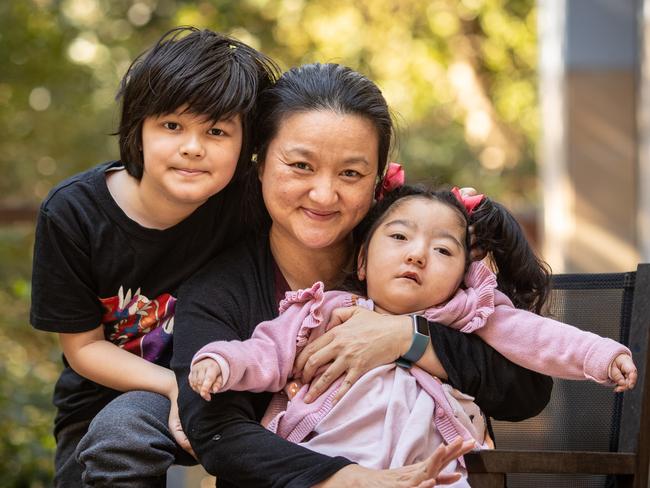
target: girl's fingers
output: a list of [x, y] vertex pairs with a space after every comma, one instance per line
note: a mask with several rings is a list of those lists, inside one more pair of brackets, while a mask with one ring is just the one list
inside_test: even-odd
[[203, 367], [199, 366], [193, 370], [193, 377], [191, 385], [193, 390], [198, 393], [200, 394], [201, 387], [203, 376], [205, 372]]
[[612, 366], [610, 374], [611, 380], [616, 383], [619, 384], [624, 378], [622, 373], [618, 366], [616, 364]]
[[222, 385], [222, 378], [221, 374], [219, 374], [213, 383], [211, 390], [211, 393], [216, 393], [221, 389]]
[[638, 377], [638, 373], [635, 367], [634, 371], [630, 372], [628, 379], [628, 385], [630, 389], [633, 388], [636, 384]]
[[637, 369], [634, 363], [631, 358], [627, 355], [626, 360], [622, 361], [622, 363], [620, 367], [621, 373], [624, 378], [625, 383], [629, 389], [633, 388], [636, 383], [638, 375]]
[[216, 368], [212, 367], [207, 367], [205, 373], [201, 386], [201, 397], [207, 401], [211, 401], [211, 396], [210, 392], [215, 381], [216, 377], [216, 372], [217, 374]]

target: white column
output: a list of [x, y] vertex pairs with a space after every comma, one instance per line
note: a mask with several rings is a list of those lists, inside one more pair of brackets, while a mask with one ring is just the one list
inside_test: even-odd
[[640, 61], [639, 97], [638, 110], [639, 146], [638, 193], [638, 207], [637, 214], [638, 236], [638, 245], [641, 261], [650, 263], [650, 0], [644, 0], [639, 28], [641, 48]]
[[540, 109], [542, 122], [538, 163], [543, 203], [540, 207], [542, 227], [542, 255], [556, 273], [565, 271], [567, 239], [573, 230], [573, 209], [571, 184], [567, 170], [565, 92], [565, 0], [538, 0], [539, 73]]

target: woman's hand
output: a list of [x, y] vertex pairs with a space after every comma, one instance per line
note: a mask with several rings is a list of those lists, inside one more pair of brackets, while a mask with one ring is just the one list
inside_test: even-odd
[[409, 349], [412, 339], [412, 330], [411, 319], [406, 316], [383, 315], [359, 306], [334, 309], [328, 327], [332, 329], [306, 346], [297, 357], [294, 366], [294, 375], [304, 383], [309, 383], [321, 367], [329, 364], [321, 376], [311, 385], [304, 399], [307, 404], [319, 396], [337, 379], [345, 374], [342, 384], [333, 401], [338, 401], [362, 375], [375, 367], [393, 362]]
[[196, 455], [193, 450], [187, 437], [183, 431], [179, 415], [177, 400], [178, 394], [178, 389], [176, 385], [172, 390], [168, 396], [170, 401], [170, 411], [168, 421], [168, 426], [172, 435], [177, 443], [186, 451], [196, 459], [197, 459]]
[[421, 462], [399, 468], [383, 470], [368, 469], [354, 464], [346, 466], [325, 481], [313, 486], [316, 488], [325, 488], [342, 486], [360, 488], [366, 487], [381, 488], [402, 488], [428, 488], [443, 484], [447, 484], [457, 481], [460, 477], [460, 473], [439, 473], [445, 466], [455, 459], [472, 450], [475, 444], [473, 441], [464, 441], [460, 437], [450, 444], [439, 446], [430, 457]]

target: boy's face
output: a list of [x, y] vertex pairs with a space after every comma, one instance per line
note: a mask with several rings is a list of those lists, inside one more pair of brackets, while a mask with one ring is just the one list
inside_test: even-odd
[[189, 113], [182, 113], [182, 106], [175, 113], [146, 118], [143, 123], [142, 132], [142, 146], [144, 166], [140, 187], [144, 192], [164, 198], [169, 203], [185, 208], [192, 207], [196, 208], [205, 202], [208, 198], [222, 190], [231, 180], [235, 172], [242, 144], [242, 125], [239, 115], [213, 123], [202, 116]]
[[459, 214], [447, 204], [421, 197], [408, 197], [387, 214], [370, 239], [367, 256], [360, 256], [358, 277], [367, 281], [368, 296], [384, 311], [395, 314], [415, 313], [445, 302], [452, 297], [462, 281], [465, 267], [465, 224]]

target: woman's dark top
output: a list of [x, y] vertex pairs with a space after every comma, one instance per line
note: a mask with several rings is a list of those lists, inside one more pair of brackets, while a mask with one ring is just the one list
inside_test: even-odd
[[[189, 387], [188, 378], [192, 356], [205, 344], [219, 340], [244, 340], [250, 337], [258, 323], [277, 317], [275, 265], [269, 246], [268, 235], [260, 235], [249, 239], [213, 260], [183, 285], [179, 291], [174, 328], [174, 351], [171, 364], [179, 385], [179, 406], [182, 425], [201, 463], [209, 473], [218, 476], [220, 488], [231, 486], [305, 487], [321, 482], [349, 463], [346, 458], [325, 456], [284, 440], [264, 428], [259, 423], [272, 394], [229, 391], [213, 395], [211, 403], [204, 401]], [[510, 362], [476, 336], [431, 323], [433, 346], [449, 377], [449, 383], [460, 390], [476, 397], [476, 402], [488, 416], [504, 420], [520, 420], [538, 414], [548, 402], [552, 386], [550, 378], [522, 368]]]

